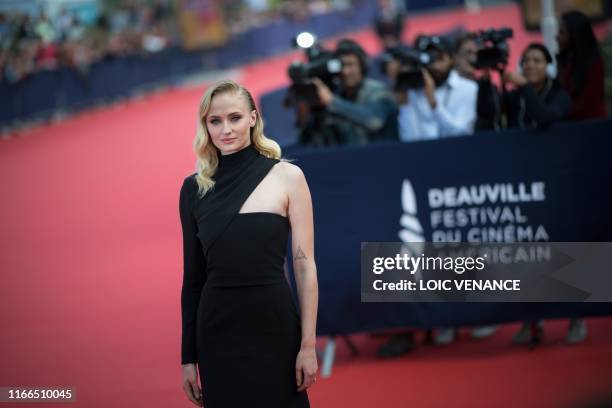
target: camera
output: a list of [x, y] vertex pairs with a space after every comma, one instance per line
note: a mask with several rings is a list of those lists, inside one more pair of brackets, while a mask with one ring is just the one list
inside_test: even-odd
[[500, 29], [495, 29], [483, 30], [477, 33], [477, 41], [481, 44], [482, 48], [477, 53], [477, 57], [474, 66], [476, 69], [489, 68], [502, 71], [508, 63], [509, 51], [507, 40], [508, 39], [513, 37], [513, 30], [510, 28], [502, 28]]
[[400, 66], [399, 71], [394, 84], [394, 91], [402, 92], [411, 89], [418, 89], [424, 87], [424, 79], [421, 69], [434, 62], [440, 57], [440, 53], [437, 48], [441, 40], [436, 36], [419, 36], [416, 41], [414, 48], [403, 45], [390, 48], [383, 54], [381, 65], [381, 71], [387, 72], [387, 64], [393, 60], [397, 61]]
[[284, 106], [293, 108], [295, 112], [295, 126], [299, 131], [298, 139], [301, 144], [318, 145], [325, 145], [338, 144], [341, 139], [335, 130], [324, 125], [327, 113], [325, 107], [320, 102], [316, 86], [312, 80], [318, 77], [333, 92], [338, 89], [340, 82], [340, 75], [342, 71], [342, 61], [336, 57], [334, 52], [327, 50], [317, 43], [315, 36], [307, 32], [303, 32], [293, 38], [293, 46], [303, 49], [306, 57], [306, 62], [293, 62], [288, 68], [287, 73], [291, 81], [290, 85], [284, 99]]
[[317, 105], [318, 99], [316, 87], [311, 79], [317, 77], [333, 91], [337, 86], [338, 77], [342, 70], [342, 63], [339, 59], [335, 57], [333, 52], [325, 49], [317, 43], [315, 37], [311, 34], [306, 32], [300, 34], [293, 39], [293, 44], [298, 47], [303, 48], [308, 62], [293, 62], [288, 68], [288, 75], [291, 81], [291, 92], [294, 98], [298, 100], [307, 102], [311, 106]]

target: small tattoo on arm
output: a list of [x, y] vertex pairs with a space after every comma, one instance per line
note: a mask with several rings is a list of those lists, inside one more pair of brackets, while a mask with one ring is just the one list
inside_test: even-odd
[[308, 259], [306, 257], [306, 256], [302, 250], [301, 247], [298, 246], [298, 248], [296, 253], [294, 256], [294, 261], [299, 261]]

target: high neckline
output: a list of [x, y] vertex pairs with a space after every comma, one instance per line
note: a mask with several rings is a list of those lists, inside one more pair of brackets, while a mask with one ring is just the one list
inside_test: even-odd
[[231, 168], [236, 166], [251, 158], [258, 156], [259, 152], [252, 143], [247, 146], [236, 152], [224, 155], [222, 155], [218, 150], [219, 167], [227, 168]]

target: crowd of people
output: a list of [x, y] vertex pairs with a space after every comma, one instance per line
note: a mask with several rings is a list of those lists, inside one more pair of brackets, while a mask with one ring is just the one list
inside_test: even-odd
[[141, 0], [131, 0], [102, 12], [91, 23], [85, 22], [77, 12], [64, 8], [55, 15], [51, 16], [43, 9], [36, 15], [25, 13], [0, 14], [0, 81], [15, 83], [34, 73], [44, 70], [51, 70], [61, 67], [69, 67], [84, 72], [95, 62], [105, 58], [118, 57], [136, 53], [155, 52], [177, 43], [178, 39], [172, 17], [171, 0], [156, 0], [152, 2]]
[[293, 21], [298, 22], [305, 21], [312, 16], [319, 14], [323, 14], [339, 10], [347, 10], [353, 7], [354, 0], [317, 0], [313, 1], [301, 0], [229, 0], [220, 2], [226, 25], [232, 34], [242, 33], [251, 29], [269, 24], [275, 21]]
[[[405, 64], [402, 56], [386, 61], [384, 66], [386, 81], [378, 81], [368, 77], [368, 57], [360, 45], [349, 39], [339, 41], [335, 55], [343, 63], [338, 78], [338, 87], [315, 78], [313, 82], [319, 99], [318, 104], [311, 104], [312, 111], [318, 112], [316, 121], [324, 124], [325, 133], [312, 131], [312, 124], [300, 128], [300, 142], [312, 146], [335, 144], [360, 144], [383, 139], [413, 141], [471, 134], [479, 130], [517, 128], [541, 128], [560, 121], [607, 117], [604, 64], [598, 43], [588, 18], [577, 10], [562, 14], [558, 36], [559, 54], [553, 55], [543, 43], [532, 42], [522, 51], [517, 69], [505, 65], [501, 70], [477, 66], [477, 54], [483, 46], [476, 33], [466, 33], [458, 37], [454, 42], [443, 36], [418, 36], [414, 48], [433, 58], [417, 67], [420, 82], [406, 86], [397, 86]], [[309, 124], [308, 116], [308, 109], [302, 109], [300, 123]], [[382, 39], [385, 44], [390, 42], [389, 35]], [[323, 107], [325, 115], [319, 114]]]
[[[43, 8], [35, 15], [25, 12], [0, 13], [0, 82], [15, 83], [38, 71], [67, 67], [86, 73], [91, 65], [99, 60], [136, 54], [157, 52], [169, 47], [180, 45], [182, 36], [178, 16], [179, 9], [175, 0], [122, 0], [113, 2], [103, 2], [96, 18], [86, 22], [76, 10], [64, 8], [55, 14], [50, 14]], [[316, 1], [294, 0], [230, 0], [219, 2], [218, 14], [223, 21], [229, 35], [235, 35], [277, 20], [302, 21], [313, 15], [351, 8], [351, 0], [320, 0]]]

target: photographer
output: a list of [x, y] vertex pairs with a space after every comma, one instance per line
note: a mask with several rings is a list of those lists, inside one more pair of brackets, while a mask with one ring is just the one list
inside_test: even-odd
[[[479, 33], [468, 32], [462, 35], [455, 41], [454, 58], [455, 68], [461, 77], [477, 82], [478, 88], [477, 105], [477, 116], [474, 126], [474, 131], [479, 131], [485, 129], [498, 128], [494, 124], [499, 117], [500, 95], [490, 82], [491, 70], [503, 70], [507, 64], [506, 45], [504, 35], [500, 35], [504, 30], [496, 30], [480, 31]], [[497, 53], [487, 61], [479, 61], [478, 55], [482, 52], [487, 52], [487, 44], [489, 47], [488, 52]], [[480, 114], [483, 110], [487, 114]], [[484, 103], [484, 107], [479, 106]]]
[[[511, 127], [530, 128], [544, 127], [554, 122], [564, 119], [571, 109], [571, 100], [568, 94], [563, 90], [554, 76], [554, 68], [552, 56], [546, 47], [540, 43], [530, 43], [524, 51], [521, 57], [518, 72], [505, 72], [503, 76], [504, 86], [509, 84], [514, 86], [514, 90], [507, 92], [499, 99], [492, 100], [490, 96], [496, 93], [493, 85], [489, 82], [480, 84], [478, 104], [479, 123], [489, 122], [495, 128]], [[505, 123], [502, 119], [501, 115], [505, 116]]]
[[396, 46], [400, 44], [402, 35], [404, 31], [404, 10], [400, 3], [392, 0], [378, 0], [378, 9], [374, 21], [374, 29], [384, 49]]
[[397, 123], [397, 107], [394, 97], [383, 83], [366, 77], [367, 72], [368, 58], [364, 50], [355, 42], [349, 39], [344, 39], [339, 42], [335, 53], [342, 63], [339, 88], [335, 93], [322, 81], [318, 78], [313, 78], [320, 103], [325, 107], [324, 128], [332, 129], [342, 144], [365, 144], [371, 141], [398, 138]]
[[420, 37], [417, 41], [417, 49], [434, 56], [429, 63], [420, 68], [422, 79], [422, 86], [418, 89], [409, 89], [406, 93], [406, 101], [400, 108], [399, 121], [400, 139], [404, 141], [412, 141], [424, 139], [434, 139], [446, 136], [472, 134], [476, 115], [477, 84], [473, 81], [463, 78], [453, 68], [452, 48], [444, 37]]

